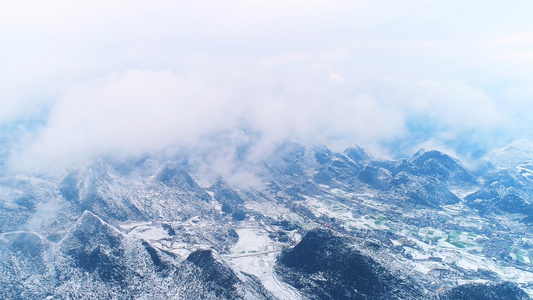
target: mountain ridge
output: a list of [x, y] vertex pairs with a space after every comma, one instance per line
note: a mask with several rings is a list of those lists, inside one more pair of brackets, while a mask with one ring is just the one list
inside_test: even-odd
[[[528, 285], [533, 254], [533, 222], [532, 189], [529, 165], [503, 169], [492, 166], [482, 173], [470, 171], [458, 160], [440, 151], [420, 151], [409, 159], [377, 160], [364, 148], [355, 145], [341, 153], [332, 151], [325, 146], [310, 146], [289, 142], [283, 144], [269, 156], [249, 168], [262, 185], [252, 186], [233, 181], [230, 185], [224, 175], [214, 172], [208, 174], [181, 159], [174, 161], [146, 158], [141, 162], [121, 163], [101, 160], [69, 170], [61, 179], [53, 176], [0, 178], [0, 213], [4, 218], [0, 225], [0, 243], [5, 259], [0, 268], [1, 274], [13, 273], [3, 278], [5, 299], [12, 298], [31, 282], [43, 282], [50, 286], [36, 284], [24, 294], [24, 298], [55, 296], [65, 293], [71, 297], [143, 297], [160, 294], [161, 298], [182, 299], [276, 299], [321, 298], [330, 299], [405, 298], [428, 299], [460, 294], [514, 292], [520, 300], [524, 290], [533, 295], [533, 287]], [[365, 277], [352, 277], [352, 268], [366, 270]], [[467, 284], [481, 281], [488, 284], [471, 287], [459, 285], [458, 281]], [[77, 292], [70, 291], [68, 286], [78, 286]], [[21, 273], [12, 272], [21, 265]], [[31, 275], [32, 263], [37, 273]]]

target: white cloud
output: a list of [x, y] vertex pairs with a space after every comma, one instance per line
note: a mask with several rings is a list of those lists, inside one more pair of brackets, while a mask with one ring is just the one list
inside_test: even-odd
[[[262, 134], [262, 139], [268, 143], [293, 137], [303, 141], [328, 143], [333, 138], [339, 147], [347, 146], [358, 140], [366, 143], [393, 138], [402, 130], [403, 116], [368, 95], [361, 94], [352, 96], [336, 92], [336, 87], [322, 76], [328, 73], [309, 74], [311, 76], [294, 78], [292, 72], [273, 78], [270, 69], [260, 70], [260, 61], [253, 62], [258, 67], [253, 73], [247, 66], [239, 66], [229, 62], [217, 63], [200, 71], [191, 71], [178, 74], [168, 71], [155, 72], [135, 70], [116, 74], [78, 86], [61, 96], [52, 109], [47, 123], [37, 135], [20, 145], [21, 149], [12, 159], [12, 165], [22, 167], [45, 167], [49, 165], [65, 165], [86, 158], [102, 156], [127, 157], [160, 151], [170, 147], [206, 148], [213, 147], [204, 138], [215, 133], [239, 132], [243, 120], [254, 130]], [[238, 139], [231, 141], [224, 153], [230, 153], [243, 141]], [[218, 78], [220, 68], [228, 70], [224, 79]], [[220, 162], [212, 162], [224, 168]]]
[[329, 74], [330, 79], [335, 83], [337, 84], [341, 84], [345, 82], [346, 81], [341, 75], [334, 73], [330, 73], [332, 74]]
[[440, 121], [443, 125], [460, 128], [493, 128], [501, 125], [503, 121], [503, 117], [500, 113], [499, 107], [490, 97], [486, 92], [481, 89], [470, 86], [460, 81], [454, 81], [443, 83], [438, 83], [428, 80], [415, 81], [414, 89], [419, 101], [413, 108], [414, 110], [432, 117], [434, 119]]
[[486, 41], [486, 45], [491, 46], [522, 46], [526, 45], [531, 47], [533, 43], [533, 33], [514, 33], [516, 34], [511, 34], [503, 36], [490, 38]]
[[195, 144], [201, 135], [216, 130], [233, 129], [236, 115], [239, 111], [238, 107], [228, 105], [228, 100], [225, 94], [212, 88], [205, 88], [203, 78], [193, 76], [181, 77], [168, 72], [130, 71], [125, 73], [111, 76], [103, 82], [96, 82], [74, 88], [56, 102], [47, 124], [25, 151], [20, 154], [18, 164], [37, 164], [42, 163], [51, 164], [70, 163], [75, 160], [96, 155], [137, 155], [147, 152], [160, 150], [173, 144], [184, 145]]
[[159, 150], [176, 145], [199, 146], [203, 136], [216, 132], [237, 130], [243, 121], [262, 134], [261, 145], [291, 136], [330, 144], [337, 149], [357, 142], [379, 149], [381, 143], [410, 137], [406, 123], [413, 118], [428, 117], [438, 132], [433, 133], [443, 145], [474, 131], [485, 137], [496, 131], [508, 135], [533, 131], [525, 111], [530, 111], [526, 88], [533, 77], [531, 61], [533, 23], [521, 12], [531, 10], [532, 2], [520, 1], [505, 7], [495, 1], [351, 1], [194, 1], [88, 1], [36, 0], [7, 2], [0, 11], [1, 38], [7, 47], [0, 47], [0, 83], [0, 124], [29, 119], [40, 119], [46, 125], [22, 138], [12, 159], [12, 165], [52, 164], [100, 155], [124, 156]]

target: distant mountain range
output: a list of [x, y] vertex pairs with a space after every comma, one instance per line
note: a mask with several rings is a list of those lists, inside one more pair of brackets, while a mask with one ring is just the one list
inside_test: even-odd
[[[201, 169], [183, 157], [161, 161], [151, 157], [123, 162], [100, 160], [62, 172], [3, 176], [0, 180], [0, 298], [5, 299], [530, 299], [533, 292], [533, 143], [519, 139], [500, 149], [493, 150], [480, 159], [478, 170], [469, 170], [458, 160], [442, 152], [421, 150], [409, 159], [386, 160], [376, 159], [363, 147], [353, 146], [338, 154], [323, 146], [309, 146], [290, 141], [279, 144], [269, 156], [249, 167], [256, 185], [241, 184], [211, 170]], [[242, 159], [241, 168], [250, 163]]]

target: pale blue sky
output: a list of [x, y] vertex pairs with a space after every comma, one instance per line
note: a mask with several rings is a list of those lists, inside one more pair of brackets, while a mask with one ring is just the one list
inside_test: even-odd
[[481, 150], [498, 146], [514, 138], [533, 138], [533, 87], [533, 22], [530, 17], [533, 7], [530, 1], [289, 1], [104, 1], [13, 1], [0, 9], [0, 123], [3, 140], [10, 140], [10, 165], [31, 168], [103, 155], [130, 156], [177, 146], [200, 147], [206, 144], [201, 137], [221, 131], [234, 133], [232, 139], [236, 145], [247, 139], [238, 132], [243, 123], [261, 135], [261, 148], [288, 137], [305, 141], [325, 143], [337, 151], [354, 143], [365, 145], [381, 155], [410, 155], [420, 147], [441, 149], [464, 159]]

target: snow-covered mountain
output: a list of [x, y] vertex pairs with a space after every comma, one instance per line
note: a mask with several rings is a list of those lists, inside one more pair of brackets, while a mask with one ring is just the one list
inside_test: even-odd
[[527, 140], [519, 139], [521, 140], [516, 140], [499, 149], [495, 149], [491, 151], [481, 158], [482, 161], [487, 162], [491, 164], [497, 168], [513, 168], [523, 164], [533, 162], [533, 143]]
[[[64, 174], [2, 177], [0, 183], [0, 298], [5, 299], [391, 299], [527, 299], [533, 294], [533, 169], [526, 159], [527, 142], [522, 141], [488, 154], [482, 160], [493, 165], [484, 172], [472, 173], [457, 160], [442, 152], [421, 150], [409, 159], [377, 160], [364, 148], [355, 145], [338, 154], [324, 146], [304, 145], [289, 141], [281, 144], [269, 156], [249, 167], [259, 185], [241, 184], [181, 159], [159, 161], [154, 157], [132, 162], [97, 161], [70, 170]], [[519, 160], [508, 159], [517, 151], [523, 154]], [[242, 158], [241, 166], [249, 162]]]

